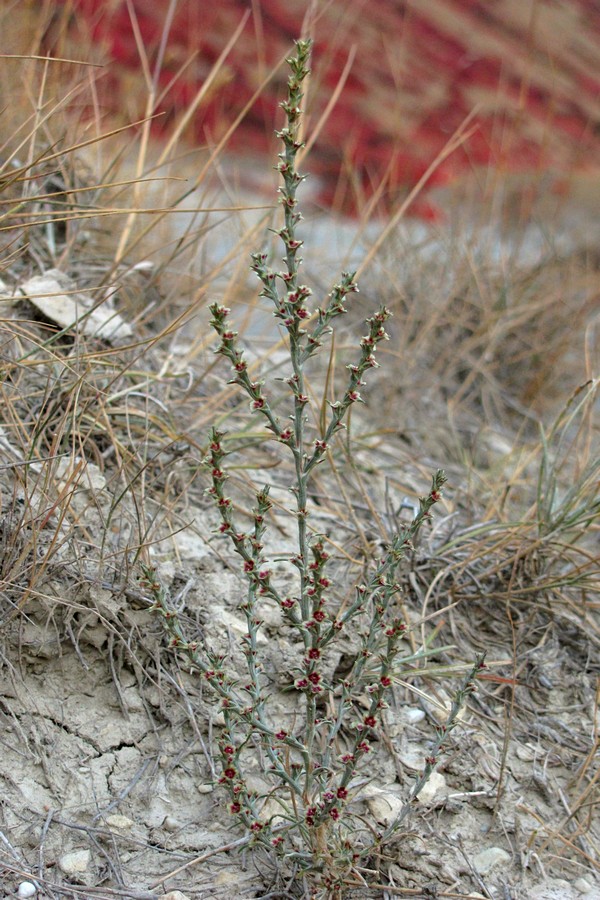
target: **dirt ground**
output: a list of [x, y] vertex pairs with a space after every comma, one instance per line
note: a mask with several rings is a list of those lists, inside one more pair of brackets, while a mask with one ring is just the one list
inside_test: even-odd
[[[22, 882], [32, 882], [38, 897], [221, 898], [294, 896], [261, 856], [235, 850], [236, 832], [223, 800], [213, 748], [223, 718], [216, 702], [168, 649], [159, 623], [148, 610], [148, 599], [115, 551], [138, 514], [130, 497], [109, 517], [115, 485], [111, 468], [86, 461], [69, 501], [70, 528], [55, 506], [46, 515], [33, 550], [20, 511], [25, 505], [35, 516], [47, 511], [52, 490], [38, 472], [27, 484], [14, 474], [15, 448], [3, 435], [2, 530], [4, 592], [2, 596], [0, 886], [5, 897], [14, 897]], [[530, 602], [524, 595], [506, 604], [501, 590], [483, 592], [468, 571], [431, 594], [427, 583], [444, 569], [443, 548], [468, 519], [458, 462], [449, 473], [454, 486], [433, 530], [424, 534], [407, 568], [406, 613], [417, 641], [437, 624], [437, 617], [422, 627], [424, 615], [441, 609], [446, 663], [467, 662], [484, 647], [493, 665], [472, 699], [441, 765], [373, 877], [380, 889], [349, 888], [348, 897], [485, 897], [501, 900], [567, 900], [600, 898], [596, 861], [600, 824], [597, 813], [598, 670], [597, 603], [580, 610]], [[237, 641], [246, 628], [237, 606], [241, 579], [225, 545], [213, 533], [218, 521], [202, 490], [207, 486], [205, 474], [190, 475], [195, 450], [188, 445], [170, 458], [170, 479], [187, 484], [169, 504], [169, 521], [157, 526], [150, 553], [162, 580], [191, 632], [241, 665]], [[424, 677], [399, 685], [376, 743], [377, 753], [354, 806], [380, 825], [390, 821], [420, 770], [453, 685]], [[385, 505], [385, 474], [401, 471], [392, 487], [393, 506], [402, 500], [401, 487], [414, 495], [427, 490], [427, 467], [443, 460], [416, 459], [402, 445], [387, 439], [357, 451], [356, 462], [377, 472], [370, 489], [373, 503]], [[266, 606], [262, 651], [274, 686], [273, 707], [283, 726], [293, 728], [297, 702], [283, 690], [293, 647], [279, 611]], [[326, 505], [318, 514], [325, 529], [340, 542], [357, 540]], [[148, 513], [157, 517], [166, 492], [163, 469], [146, 497]], [[36, 557], [49, 560], [33, 592], [28, 589], [28, 575]], [[486, 449], [488, 472], [501, 460], [504, 444], [491, 441]], [[331, 665], [341, 666], [357, 649], [350, 638]], [[278, 469], [264, 471], [283, 497], [286, 480]], [[159, 347], [151, 362], [157, 372], [166, 361]], [[105, 534], [102, 566], [95, 553], [101, 532]], [[369, 513], [357, 501], [356, 514], [365, 526]], [[257, 758], [256, 788], [265, 786]], [[277, 549], [286, 549], [285, 531]]]
[[[59, 562], [34, 597], [3, 631], [2, 708], [2, 887], [8, 898], [25, 879], [40, 887], [39, 897], [157, 897], [177, 889], [189, 898], [285, 896], [271, 891], [269, 872], [247, 855], [216, 851], [237, 839], [224, 808], [211, 750], [221, 715], [214, 702], [165, 649], [163, 635], [134, 589], [68, 577]], [[406, 832], [393, 843], [385, 862], [388, 896], [528, 898], [539, 900], [600, 897], [600, 889], [592, 870], [590, 844], [597, 840], [598, 819], [585, 835], [570, 809], [574, 797], [587, 793], [594, 818], [594, 802], [584, 779], [584, 764], [591, 765], [598, 725], [597, 686], [591, 649], [577, 630], [541, 611], [515, 622], [520, 660], [526, 662], [514, 695], [501, 684], [485, 681], [471, 703], [452, 747], [414, 811]], [[201, 537], [215, 515], [201, 503], [186, 510], [191, 525], [156, 552], [159, 569], [190, 625], [216, 648], [230, 652], [245, 626], [236, 608], [239, 579]], [[421, 767], [439, 715], [435, 706], [399, 687], [360, 803], [378, 822], [388, 821]], [[496, 659], [510, 659], [513, 635], [505, 613], [480, 602], [474, 610], [459, 609], [452, 612], [452, 629], [463, 635], [460, 652], [466, 652], [473, 632]], [[280, 674], [291, 651], [275, 609], [266, 617], [265, 650], [271, 671]], [[293, 720], [294, 706], [282, 692], [275, 700], [283, 726]], [[410, 617], [418, 622], [422, 609], [416, 595], [407, 604]], [[433, 688], [438, 701], [444, 702], [444, 690]], [[88, 527], [93, 525], [93, 512], [87, 507]], [[347, 896], [371, 896], [359, 890]]]
[[[219, 521], [205, 494], [209, 479], [200, 466], [209, 425], [228, 411], [247, 442], [250, 466], [237, 479], [270, 482], [280, 511], [286, 508], [290, 474], [270, 446], [257, 444], [248, 424], [208, 362], [206, 299], [182, 329], [160, 331], [165, 310], [155, 286], [145, 291], [142, 271], [131, 345], [122, 355], [94, 344], [96, 369], [89, 368], [85, 336], [71, 335], [47, 352], [48, 318], [26, 298], [13, 296], [21, 272], [13, 272], [2, 329], [4, 366], [0, 440], [0, 893], [43, 897], [196, 900], [302, 896], [260, 853], [247, 851], [224, 802], [216, 746], [223, 719], [218, 703], [172, 651], [139, 581], [136, 548], [144, 546], [189, 633], [241, 668], [239, 640], [247, 628], [239, 609], [240, 577], [236, 561], [215, 531]], [[584, 500], [569, 500], [568, 451], [556, 508], [575, 515], [573, 527], [556, 517], [550, 536], [532, 527], [524, 538], [503, 505], [525, 521], [536, 501], [535, 424], [499, 391], [508, 413], [497, 423], [486, 406], [490, 388], [478, 364], [454, 349], [460, 335], [443, 325], [426, 333], [431, 355], [400, 355], [404, 331], [419, 330], [410, 312], [422, 303], [418, 278], [406, 286], [406, 314], [392, 325], [392, 348], [365, 396], [372, 401], [355, 422], [356, 450], [315, 482], [315, 523], [340, 550], [336, 571], [341, 583], [353, 584], [351, 567], [397, 527], [438, 466], [447, 469], [450, 484], [431, 528], [422, 534], [404, 573], [404, 614], [411, 628], [405, 652], [432, 641], [444, 673], [407, 671], [398, 681], [363, 784], [351, 803], [376, 828], [392, 821], [420, 770], [461, 673], [479, 651], [487, 650], [489, 669], [405, 828], [364, 876], [372, 887], [348, 886], [347, 897], [475, 897], [493, 900], [594, 900], [600, 898], [598, 797], [599, 673], [597, 469], [591, 464]], [[293, 732], [299, 703], [287, 677], [296, 648], [279, 610], [264, 604], [261, 650], [272, 689], [272, 715]], [[517, 323], [510, 336], [522, 360], [518, 373], [506, 362], [508, 386], [528, 375], [534, 352]], [[289, 522], [277, 515], [272, 524], [277, 555], [294, 551]], [[358, 651], [351, 635], [328, 663], [341, 672]], [[452, 415], [457, 395], [472, 383], [477, 402]], [[99, 393], [112, 391], [106, 423], [93, 417]], [[560, 365], [541, 370], [555, 401]], [[358, 317], [345, 326], [337, 352], [344, 355]], [[268, 789], [258, 756], [253, 776], [257, 792]], [[264, 364], [276, 376], [282, 363], [276, 347]], [[414, 376], [426, 384], [417, 398], [405, 385]], [[580, 507], [589, 518], [582, 539], [575, 526]], [[563, 404], [583, 380], [563, 384]], [[465, 348], [478, 322], [462, 327]], [[134, 340], [138, 337], [151, 347], [140, 358]], [[597, 446], [597, 426], [588, 424], [591, 445]], [[314, 280], [320, 285], [332, 264], [326, 263]], [[433, 270], [434, 247], [421, 269]], [[265, 329], [261, 318], [248, 350]], [[448, 359], [439, 378], [440, 347]], [[78, 440], [63, 439], [67, 422]], [[143, 305], [160, 308], [154, 322]]]

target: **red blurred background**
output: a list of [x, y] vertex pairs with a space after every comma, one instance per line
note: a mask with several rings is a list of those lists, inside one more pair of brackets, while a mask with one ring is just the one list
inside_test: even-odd
[[[155, 86], [156, 132], [169, 133], [185, 113], [202, 85], [206, 90], [185, 134], [197, 144], [215, 146], [240, 114], [244, 118], [227, 140], [227, 149], [243, 155], [272, 153], [273, 129], [286, 72], [281, 63], [296, 37], [310, 33], [315, 39], [313, 73], [308, 92], [309, 134], [333, 102], [311, 151], [310, 170], [318, 175], [322, 205], [353, 214], [372, 201], [375, 212], [387, 212], [420, 180], [456, 131], [468, 120], [465, 141], [435, 167], [427, 186], [450, 184], [483, 171], [514, 174], [551, 173], [549, 191], [568, 191], [570, 173], [600, 169], [600, 7], [595, 0], [328, 0], [213, 0], [59, 0], [46, 39], [50, 47], [68, 34], [74, 48], [94, 46], [100, 58], [110, 61], [98, 83], [100, 107], [126, 122], [147, 114], [147, 84]], [[439, 212], [424, 191], [412, 211], [433, 220]], [[238, 27], [242, 30], [223, 61], [212, 69]], [[147, 57], [147, 77], [144, 83], [141, 59]]]

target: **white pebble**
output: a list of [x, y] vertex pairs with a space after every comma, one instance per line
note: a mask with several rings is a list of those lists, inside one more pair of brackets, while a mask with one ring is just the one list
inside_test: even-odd
[[162, 828], [167, 831], [173, 833], [181, 829], [181, 824], [174, 816], [166, 815], [162, 823]]
[[400, 813], [404, 805], [402, 797], [394, 791], [382, 789], [371, 786], [369, 789], [369, 795], [365, 797], [370, 813], [376, 821], [386, 825], [391, 824], [397, 817]]
[[507, 865], [510, 860], [510, 854], [502, 848], [496, 847], [491, 847], [483, 850], [474, 857], [473, 862], [477, 871], [481, 875], [486, 875], [494, 868], [499, 865]]
[[584, 894], [590, 894], [594, 889], [592, 885], [585, 878], [581, 877], [575, 881], [573, 885], [579, 893]]
[[133, 828], [134, 824], [133, 820], [121, 814], [114, 814], [106, 817], [106, 824], [110, 827], [123, 832], [129, 831]]
[[214, 792], [215, 788], [214, 784], [210, 783], [200, 783], [195, 786], [195, 791], [202, 794], [206, 794]]
[[418, 795], [418, 801], [423, 804], [431, 804], [442, 800], [448, 793], [448, 788], [444, 775], [438, 772], [433, 772], [421, 791]]
[[35, 896], [37, 890], [34, 884], [30, 882], [25, 881], [20, 884], [18, 888], [17, 897], [21, 900]]
[[88, 850], [77, 850], [63, 855], [58, 861], [58, 865], [63, 873], [69, 875], [79, 874], [87, 871], [90, 865], [91, 859], [91, 852]]

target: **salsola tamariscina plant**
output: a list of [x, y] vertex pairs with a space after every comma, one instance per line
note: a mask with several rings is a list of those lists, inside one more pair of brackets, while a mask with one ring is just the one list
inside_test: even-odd
[[[251, 526], [241, 527], [227, 492], [225, 433], [212, 429], [207, 460], [212, 482], [209, 490], [221, 516], [220, 529], [240, 558], [246, 587], [242, 608], [248, 628], [242, 642], [247, 671], [241, 678], [204, 647], [189, 641], [153, 570], [144, 571], [154, 610], [162, 616], [173, 647], [185, 654], [191, 669], [199, 672], [220, 699], [225, 724], [219, 741], [222, 769], [220, 781], [229, 795], [228, 810], [248, 831], [250, 839], [276, 851], [303, 873], [312, 873], [316, 891], [333, 898], [353, 868], [399, 827], [416, 796], [430, 776], [483, 660], [478, 659], [456, 694], [446, 723], [438, 732], [431, 751], [399, 817], [381, 834], [365, 826], [351, 811], [362, 765], [370, 752], [402, 654], [406, 625], [398, 613], [399, 566], [431, 509], [440, 498], [446, 475], [437, 471], [413, 521], [398, 532], [363, 582], [342, 602], [333, 603], [331, 594], [344, 595], [342, 586], [333, 584], [327, 538], [309, 529], [308, 486], [317, 465], [323, 461], [352, 406], [359, 402], [364, 373], [377, 366], [375, 355], [378, 344], [387, 338], [384, 325], [390, 313], [383, 307], [369, 319], [356, 361], [349, 366], [345, 392], [330, 405], [329, 420], [316, 439], [308, 421], [305, 364], [318, 350], [336, 318], [345, 313], [345, 298], [358, 290], [353, 273], [344, 273], [322, 309], [309, 309], [310, 289], [300, 282], [297, 189], [303, 178], [296, 170], [303, 81], [308, 73], [310, 41], [297, 41], [285, 103], [286, 126], [277, 133], [284, 146], [277, 167], [282, 177], [283, 228], [276, 232], [285, 249], [283, 272], [271, 269], [266, 252], [252, 254], [252, 266], [287, 335], [290, 366], [289, 377], [283, 379], [289, 390], [289, 417], [282, 422], [262, 381], [252, 379], [227, 308], [213, 303], [211, 323], [220, 340], [217, 352], [230, 361], [234, 383], [249, 396], [252, 412], [261, 417], [269, 433], [289, 452], [293, 465], [295, 551], [287, 560], [294, 575], [292, 588], [271, 570], [265, 543], [271, 501], [268, 485], [257, 491]], [[261, 603], [279, 607], [300, 650], [292, 684], [301, 697], [301, 716], [290, 732], [277, 725], [259, 637], [262, 625]], [[360, 649], [349, 674], [336, 686], [327, 677], [327, 659], [350, 633], [360, 635]], [[249, 788], [246, 773], [249, 749], [262, 758], [269, 789], [260, 797]]]

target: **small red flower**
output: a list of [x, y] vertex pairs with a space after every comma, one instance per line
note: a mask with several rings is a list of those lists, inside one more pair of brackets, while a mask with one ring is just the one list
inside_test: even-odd
[[223, 776], [227, 779], [231, 779], [235, 778], [236, 774], [236, 770], [232, 767], [226, 767], [223, 772]]
[[229, 807], [231, 813], [234, 814], [238, 814], [241, 810], [241, 805], [238, 801], [231, 803]]
[[337, 797], [341, 800], [345, 800], [348, 796], [348, 792], [346, 788], [342, 787], [340, 787], [337, 791]]
[[287, 737], [287, 733], [285, 730], [281, 730], [275, 734], [275, 737], [279, 740], [283, 740]]
[[321, 654], [320, 650], [316, 648], [310, 648], [307, 655], [310, 660], [320, 659]]
[[392, 683], [391, 677], [383, 675], [380, 680], [381, 685], [385, 687], [389, 687]]
[[369, 715], [364, 718], [364, 724], [371, 728], [377, 727], [376, 726], [376, 720], [374, 716]]
[[317, 672], [313, 672], [309, 674], [308, 679], [311, 683], [315, 685], [319, 684], [321, 677]]

